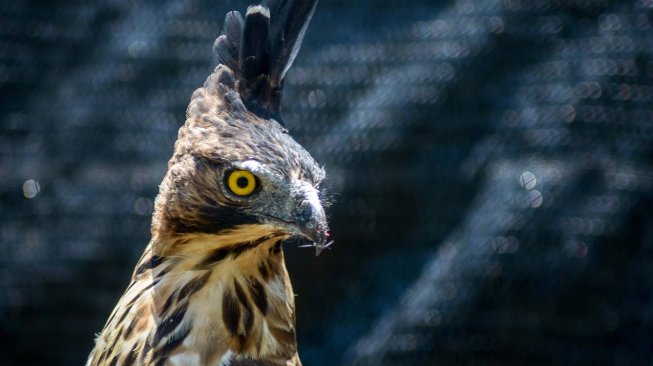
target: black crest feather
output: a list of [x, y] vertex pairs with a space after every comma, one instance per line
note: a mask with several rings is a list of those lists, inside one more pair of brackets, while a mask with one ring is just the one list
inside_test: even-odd
[[235, 10], [226, 14], [222, 33], [216, 40], [213, 47], [214, 54], [217, 59], [217, 63], [226, 65], [237, 74], [240, 73], [239, 60], [239, 53], [243, 27], [243, 20], [241, 14]]
[[221, 35], [217, 38], [213, 48], [217, 62], [230, 68], [237, 77], [237, 90], [249, 110], [264, 118], [276, 118], [280, 123], [279, 109], [284, 78], [286, 73], [292, 64], [298, 52], [309, 22], [315, 10], [318, 0], [270, 0], [248, 8], [244, 20], [239, 12], [234, 11], [227, 14]]

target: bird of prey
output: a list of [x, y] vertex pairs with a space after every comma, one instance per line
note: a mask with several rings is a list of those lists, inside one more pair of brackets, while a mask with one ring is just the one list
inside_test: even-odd
[[328, 245], [328, 227], [319, 189], [325, 173], [305, 149], [293, 139], [283, 125], [279, 108], [284, 78], [296, 55], [318, 0], [272, 0], [248, 8], [244, 19], [239, 12], [227, 13], [222, 32], [213, 47], [218, 64], [202, 86], [194, 92], [187, 110], [187, 119], [179, 131], [173, 154], [156, 199], [151, 228], [152, 238], [135, 268], [129, 285], [98, 337], [86, 365], [301, 365], [297, 352], [294, 295], [284, 261], [282, 242], [293, 237], [305, 238], [319, 251]]

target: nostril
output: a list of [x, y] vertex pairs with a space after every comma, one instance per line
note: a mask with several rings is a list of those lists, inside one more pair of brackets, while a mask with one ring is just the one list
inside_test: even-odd
[[308, 222], [312, 219], [313, 215], [313, 210], [312, 205], [308, 204], [301, 208], [300, 209], [300, 214], [299, 212], [300, 219], [304, 222]]

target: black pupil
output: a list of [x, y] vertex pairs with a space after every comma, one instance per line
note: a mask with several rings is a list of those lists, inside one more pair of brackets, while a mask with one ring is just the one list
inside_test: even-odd
[[239, 177], [236, 182], [237, 186], [240, 188], [245, 188], [249, 185], [249, 181], [247, 178], [243, 177]]

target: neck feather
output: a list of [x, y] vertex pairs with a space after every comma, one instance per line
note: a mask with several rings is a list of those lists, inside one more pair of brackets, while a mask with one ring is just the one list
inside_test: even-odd
[[227, 232], [221, 235], [189, 235], [165, 242], [153, 240], [148, 247], [134, 270], [131, 283], [111, 316], [97, 342], [94, 361], [102, 358], [107, 361], [111, 354], [120, 359], [132, 355], [153, 363], [166, 359], [201, 364], [220, 364], [221, 360], [232, 363], [241, 358], [264, 360], [272, 365], [298, 364], [296, 353], [294, 295], [285, 265], [281, 243], [288, 235], [259, 225]]

